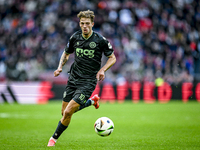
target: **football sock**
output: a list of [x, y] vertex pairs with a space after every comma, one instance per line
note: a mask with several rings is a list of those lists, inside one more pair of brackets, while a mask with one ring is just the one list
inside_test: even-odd
[[55, 139], [52, 137], [49, 139], [52, 140], [50, 139], [54, 140], [56, 143], [57, 139]]
[[90, 99], [88, 99], [85, 104], [80, 106], [79, 109], [80, 110], [93, 104], [94, 104], [94, 101]]
[[64, 126], [61, 122], [60, 120], [59, 122], [55, 132], [54, 133], [52, 137], [55, 139], [58, 139], [59, 137], [62, 133], [68, 126]]

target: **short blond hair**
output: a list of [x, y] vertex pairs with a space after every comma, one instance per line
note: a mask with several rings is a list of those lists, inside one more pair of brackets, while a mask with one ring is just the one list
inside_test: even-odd
[[94, 18], [95, 16], [93, 11], [88, 10], [86, 11], [80, 11], [78, 15], [77, 16], [79, 19], [84, 18], [90, 18], [92, 23], [93, 21], [94, 23]]

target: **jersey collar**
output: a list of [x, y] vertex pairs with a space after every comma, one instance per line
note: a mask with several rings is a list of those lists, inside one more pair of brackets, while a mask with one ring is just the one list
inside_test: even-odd
[[93, 30], [92, 33], [88, 38], [86, 38], [84, 37], [82, 33], [82, 37], [86, 40], [90, 38], [93, 34]]

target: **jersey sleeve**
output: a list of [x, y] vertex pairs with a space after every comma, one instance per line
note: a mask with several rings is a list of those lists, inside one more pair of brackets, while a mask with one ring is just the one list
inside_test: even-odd
[[70, 54], [74, 52], [73, 44], [74, 36], [72, 35], [69, 40], [66, 46], [65, 47], [64, 51], [68, 54]]
[[105, 37], [103, 37], [102, 44], [102, 49], [104, 53], [105, 56], [108, 57], [113, 54], [114, 51], [111, 44], [110, 43]]

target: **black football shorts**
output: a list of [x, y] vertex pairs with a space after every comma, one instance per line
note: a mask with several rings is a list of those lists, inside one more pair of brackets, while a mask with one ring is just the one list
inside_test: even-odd
[[67, 85], [64, 92], [63, 97], [63, 101], [68, 102], [73, 99], [76, 102], [81, 105], [82, 105], [89, 99], [93, 92], [96, 86], [97, 80], [85, 79], [75, 79], [74, 77], [70, 75], [68, 79]]

